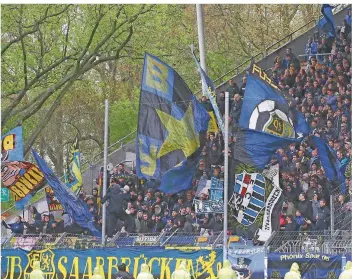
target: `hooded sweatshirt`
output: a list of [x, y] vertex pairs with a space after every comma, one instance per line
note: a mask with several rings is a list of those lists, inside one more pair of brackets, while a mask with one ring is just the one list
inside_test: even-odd
[[94, 274], [92, 277], [92, 279], [103, 279], [103, 277], [104, 276], [100, 275], [100, 271], [99, 267], [95, 267], [94, 270], [93, 274]]
[[346, 265], [345, 269], [341, 274], [339, 278], [340, 279], [348, 279], [352, 278], [352, 262], [350, 261], [348, 261]]
[[301, 275], [299, 271], [299, 267], [297, 263], [293, 263], [289, 272], [287, 272], [284, 278], [285, 279], [301, 279]]
[[151, 274], [149, 270], [149, 266], [146, 264], [142, 264], [141, 266], [141, 270], [137, 277], [137, 279], [154, 279], [153, 275]]
[[186, 262], [184, 261], [182, 261], [178, 267], [172, 274], [171, 279], [189, 279], [191, 278], [190, 274], [187, 270], [186, 266]]
[[44, 275], [42, 271], [40, 269], [40, 262], [38, 261], [34, 261], [33, 266], [33, 270], [30, 274], [30, 279], [44, 279]]
[[218, 271], [218, 278], [221, 279], [236, 279], [237, 277], [236, 272], [233, 270], [232, 270], [230, 261], [229, 260], [225, 260], [223, 264], [223, 268]]

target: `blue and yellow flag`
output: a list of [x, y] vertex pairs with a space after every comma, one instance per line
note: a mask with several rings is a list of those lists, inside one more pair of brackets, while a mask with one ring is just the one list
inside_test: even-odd
[[81, 189], [82, 183], [82, 178], [80, 160], [80, 154], [78, 142], [78, 138], [77, 135], [69, 149], [69, 153], [67, 162], [67, 166], [65, 170], [65, 176], [64, 174], [65, 183], [70, 190], [77, 195], [78, 195]]
[[2, 149], [2, 153], [1, 160], [2, 162], [7, 161], [7, 162], [18, 161], [24, 161], [23, 135], [23, 131], [22, 126], [18, 126], [2, 136], [2, 143], [1, 145]]
[[40, 157], [36, 151], [32, 149], [32, 154], [37, 163], [38, 167], [44, 176], [47, 182], [52, 189], [56, 198], [61, 204], [64, 210], [77, 224], [83, 228], [89, 229], [93, 236], [101, 237], [101, 233], [94, 225], [94, 217], [90, 212], [86, 203], [75, 195], [62, 183], [48, 166], [46, 162]]
[[161, 180], [160, 189], [167, 193], [175, 193], [188, 188], [191, 186], [192, 180], [201, 152], [202, 147], [205, 145], [206, 133], [209, 120], [209, 115], [203, 107], [196, 99], [184, 81], [175, 70], [158, 58], [149, 54], [145, 54], [141, 89], [137, 136], [136, 142], [137, 146], [137, 174], [140, 178]]

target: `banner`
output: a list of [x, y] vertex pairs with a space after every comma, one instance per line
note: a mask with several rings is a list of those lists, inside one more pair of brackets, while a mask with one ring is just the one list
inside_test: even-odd
[[47, 186], [45, 189], [46, 199], [48, 206], [49, 213], [50, 212], [59, 211], [63, 211], [63, 208], [61, 204], [57, 199], [55, 196], [54, 192], [50, 186]]
[[213, 111], [212, 111], [208, 112], [208, 113], [210, 117], [210, 119], [208, 125], [208, 133], [212, 132], [214, 133], [218, 133], [219, 131], [219, 130], [216, 120], [215, 116]]
[[[223, 192], [224, 187], [223, 185], [223, 181], [212, 176], [211, 180], [200, 180], [197, 191], [196, 197], [203, 193], [207, 194], [209, 188], [210, 191], [209, 200], [202, 200], [194, 199], [195, 212], [199, 214], [206, 213], [224, 213]], [[210, 184], [210, 188], [206, 186]]]
[[2, 274], [2, 279], [27, 278], [32, 270], [33, 261], [36, 260], [40, 261], [42, 270], [46, 279], [67, 278], [75, 279], [88, 278], [92, 278], [94, 267], [98, 266], [104, 271], [103, 278], [108, 279], [112, 279], [114, 274], [118, 271], [117, 267], [122, 263], [126, 264], [127, 270], [135, 279], [140, 271], [141, 264], [145, 263], [148, 264], [153, 275], [161, 279], [170, 279], [173, 272], [180, 262], [185, 260], [187, 264], [187, 268], [193, 277], [199, 277], [206, 274], [211, 278], [215, 279], [217, 274], [217, 270], [221, 268], [222, 256], [222, 249], [208, 250], [194, 250], [186, 251], [173, 249], [171, 250], [155, 247], [137, 248], [112, 248], [83, 250], [61, 249], [52, 250], [48, 249], [28, 252], [18, 249], [6, 249], [2, 250], [2, 259], [1, 264]]
[[220, 127], [222, 133], [224, 136], [224, 122], [220, 113], [216, 100], [215, 87], [213, 82], [207, 75], [201, 67], [198, 61], [196, 55], [195, 57], [193, 46], [192, 47], [192, 51], [193, 57], [196, 63], [199, 73], [200, 73], [203, 86], [202, 87], [204, 91], [203, 90], [203, 95], [208, 97], [212, 105], [217, 121], [218, 125], [216, 126]]
[[318, 253], [298, 253], [294, 254], [278, 253], [269, 253], [268, 258], [268, 279], [277, 279], [284, 278], [285, 274], [290, 270], [292, 264], [295, 262], [299, 265], [299, 269], [302, 278], [309, 279], [327, 279], [338, 278], [341, 272], [342, 264], [342, 255], [316, 254]]
[[184, 81], [174, 69], [158, 58], [150, 54], [146, 53], [144, 57], [143, 73], [141, 85], [140, 102], [136, 143], [136, 170], [139, 178], [143, 178], [148, 180], [152, 178], [160, 182], [160, 190], [165, 193], [176, 193], [190, 188], [205, 141], [208, 124], [210, 118], [208, 113], [195, 97]]
[[23, 133], [22, 126], [20, 126], [13, 129], [4, 135], [2, 137], [2, 145], [1, 143], [2, 152], [1, 161], [23, 161], [24, 159], [23, 142]]
[[2, 186], [7, 188], [14, 194], [15, 198], [16, 204], [19, 208], [23, 208], [34, 194], [40, 189], [44, 186], [45, 182], [44, 176], [40, 170], [33, 164], [28, 162], [18, 161], [14, 161], [12, 162], [2, 162], [1, 171]]
[[262, 242], [268, 240], [272, 232], [272, 226], [273, 212], [274, 208], [279, 202], [282, 192], [281, 188], [279, 186], [279, 165], [275, 165], [265, 170], [261, 173], [248, 173], [244, 170], [242, 173], [235, 176], [235, 181], [234, 192], [229, 202], [229, 206], [233, 217], [235, 217], [238, 222], [245, 226], [249, 226], [254, 224], [264, 208], [262, 223], [260, 224], [261, 228], [256, 233], [255, 238]]
[[81, 189], [83, 181], [81, 171], [80, 157], [80, 153], [78, 143], [78, 138], [77, 135], [74, 141], [70, 147], [67, 162], [67, 166], [65, 170], [65, 174], [64, 176], [66, 185], [74, 194], [79, 195], [79, 193]]
[[62, 205], [64, 209], [69, 215], [77, 224], [83, 228], [89, 229], [94, 236], [100, 237], [101, 233], [94, 225], [94, 221], [93, 215], [89, 212], [87, 204], [81, 199], [76, 196], [57, 178], [53, 172], [48, 166], [46, 162], [32, 149], [32, 153], [40, 169], [44, 175], [48, 183], [53, 190], [55, 195]]
[[223, 213], [224, 211], [224, 203], [222, 199], [220, 200], [202, 200], [194, 199], [195, 212], [198, 214], [213, 213]]
[[244, 246], [240, 247], [235, 245], [233, 249], [229, 249], [228, 253], [228, 257], [231, 262], [233, 269], [237, 271], [238, 279], [246, 278], [250, 270], [251, 273], [251, 279], [264, 279], [264, 247], [252, 246], [253, 245], [248, 246]]

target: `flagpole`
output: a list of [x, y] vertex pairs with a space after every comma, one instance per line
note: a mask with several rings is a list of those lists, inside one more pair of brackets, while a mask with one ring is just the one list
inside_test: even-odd
[[[103, 196], [107, 195], [106, 194], [107, 188], [107, 178], [108, 180], [107, 174], [107, 170], [108, 150], [108, 122], [109, 102], [107, 98], [105, 101], [105, 108], [104, 137], [104, 154], [103, 175]], [[102, 213], [102, 245], [105, 245], [106, 225], [106, 203], [103, 204]]]
[[[201, 4], [196, 4], [197, 21], [198, 33], [199, 52], [200, 56], [200, 63], [201, 67], [205, 73], [207, 73], [206, 58], [205, 44], [204, 33], [204, 27], [203, 8]], [[204, 88], [205, 84], [202, 82], [203, 93], [204, 92], [205, 92]]]
[[224, 136], [223, 134], [224, 140], [224, 217], [223, 238], [223, 258], [224, 262], [227, 258], [228, 250], [227, 240], [228, 222], [228, 154], [229, 150], [228, 145], [228, 138], [229, 134], [228, 130], [229, 122], [229, 92], [225, 92], [225, 102], [224, 131]]

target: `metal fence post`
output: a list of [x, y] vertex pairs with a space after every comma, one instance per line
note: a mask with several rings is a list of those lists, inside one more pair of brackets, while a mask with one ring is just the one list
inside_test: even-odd
[[332, 235], [334, 231], [334, 205], [333, 201], [334, 201], [333, 195], [330, 195], [330, 230]]

